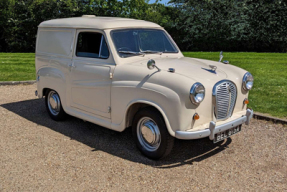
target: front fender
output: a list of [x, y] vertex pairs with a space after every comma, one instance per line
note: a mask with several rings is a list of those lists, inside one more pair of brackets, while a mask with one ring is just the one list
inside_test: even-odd
[[[154, 101], [142, 100], [134, 100], [130, 102], [127, 107], [125, 113], [126, 114], [127, 114], [130, 107], [135, 104], [146, 104], [154, 107], [160, 112], [163, 117], [168, 131], [171, 136], [175, 136], [175, 132], [171, 127], [169, 120], [166, 113], [163, 109], [159, 104], [152, 102]], [[127, 116], [125, 115], [125, 118], [123, 122], [126, 122], [126, 118]]]
[[175, 131], [179, 129], [182, 123], [181, 119], [181, 115], [182, 109], [181, 100], [179, 96], [176, 92], [169, 88], [160, 85], [147, 82], [139, 86], [140, 82], [130, 81], [120, 81], [118, 82], [113, 82], [112, 88], [111, 101], [112, 110], [111, 113], [112, 120], [112, 124], [116, 124], [121, 125], [120, 131], [126, 128], [126, 115], [129, 109], [129, 107], [136, 103], [141, 103], [149, 105], [155, 107], [162, 115], [165, 121], [169, 133], [173, 136], [175, 135]]

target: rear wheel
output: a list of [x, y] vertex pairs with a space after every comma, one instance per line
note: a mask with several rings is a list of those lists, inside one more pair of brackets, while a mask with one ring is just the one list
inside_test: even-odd
[[159, 112], [152, 108], [144, 108], [138, 112], [135, 116], [132, 126], [133, 132], [133, 136], [139, 150], [146, 156], [150, 158], [155, 160], [160, 159], [166, 156], [171, 152], [174, 142], [174, 137], [171, 136], [167, 130], [164, 120]]
[[56, 121], [64, 120], [66, 116], [66, 114], [62, 107], [61, 101], [59, 95], [56, 91], [52, 90], [49, 90], [46, 92], [45, 99], [46, 108], [51, 118]]

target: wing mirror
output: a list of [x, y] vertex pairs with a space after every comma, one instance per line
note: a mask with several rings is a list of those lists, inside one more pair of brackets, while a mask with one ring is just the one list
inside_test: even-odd
[[[221, 51], [220, 54], [219, 59], [220, 57], [219, 62], [221, 62], [224, 56], [223, 55], [223, 51]], [[225, 60], [222, 62], [225, 64], [229, 64], [229, 61]]]
[[220, 57], [219, 62], [221, 62], [221, 60], [222, 60], [224, 56], [223, 55], [223, 51], [221, 51], [220, 54], [219, 59]]
[[160, 71], [161, 71], [156, 65], [155, 61], [152, 59], [148, 61], [147, 64], [147, 68], [151, 70], [155, 68], [157, 68], [159, 72]]

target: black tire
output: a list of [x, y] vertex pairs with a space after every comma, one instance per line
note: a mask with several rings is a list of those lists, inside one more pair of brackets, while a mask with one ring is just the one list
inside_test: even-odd
[[[53, 90], [47, 90], [45, 96], [45, 102], [46, 108], [50, 117], [54, 120], [57, 121], [61, 121], [65, 119], [67, 115], [63, 109], [62, 106], [59, 94], [55, 91]], [[52, 93], [53, 97], [53, 98], [57, 98], [57, 102], [55, 110], [53, 110], [53, 109], [49, 103], [49, 99], [51, 96]]]
[[[133, 136], [137, 146], [141, 152], [143, 154], [149, 158], [152, 159], [157, 160], [162, 158], [168, 155], [171, 151], [173, 147], [174, 143], [174, 137], [171, 136], [168, 131], [166, 127], [166, 125], [161, 114], [156, 110], [154, 108], [148, 107], [149, 108], [144, 108], [137, 112], [135, 116], [132, 124], [132, 128]], [[147, 137], [143, 131], [142, 127], [145, 127], [145, 130], [148, 130], [148, 133], [154, 133], [158, 131], [156, 131], [150, 132], [150, 128], [146, 129], [146, 127], [150, 127], [154, 128], [155, 126], [158, 128], [155, 128], [159, 131], [160, 135], [158, 137], [154, 136], [159, 134], [150, 134], [148, 135], [153, 137]], [[146, 145], [158, 140], [157, 138], [160, 138], [160, 141], [153, 145]], [[145, 137], [153, 139], [147, 139], [153, 142], [148, 142], [145, 138]], [[151, 126], [149, 126], [149, 123], [151, 123]], [[140, 126], [143, 125], [145, 126]]]

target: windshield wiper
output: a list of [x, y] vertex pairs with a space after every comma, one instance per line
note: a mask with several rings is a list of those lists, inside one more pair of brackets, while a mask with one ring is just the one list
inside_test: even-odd
[[147, 54], [157, 54], [161, 55], [164, 53], [162, 52], [156, 51], [146, 50], [144, 51], [137, 52], [131, 51], [117, 51], [120, 53], [126, 54], [137, 55], [141, 55], [145, 56]]
[[145, 53], [141, 52], [125, 51], [119, 51], [117, 52], [126, 54], [139, 55], [145, 55]]
[[162, 52], [149, 50], [144, 50], [146, 51], [141, 51], [141, 53], [147, 53], [154, 54], [158, 54], [162, 55], [164, 53]]

